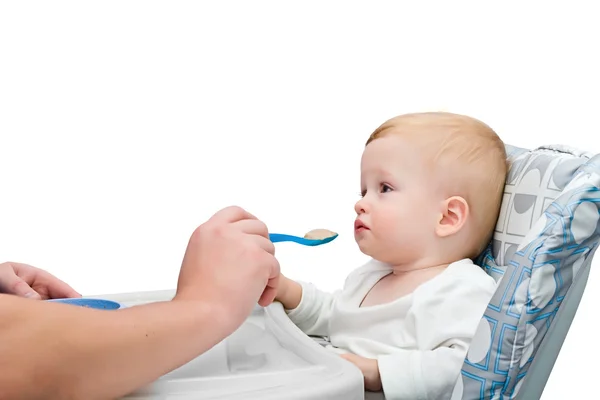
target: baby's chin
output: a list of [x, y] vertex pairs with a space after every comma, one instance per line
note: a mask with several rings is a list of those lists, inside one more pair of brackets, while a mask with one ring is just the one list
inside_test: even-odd
[[358, 240], [357, 242], [360, 252], [376, 261], [380, 262], [384, 264], [395, 265], [398, 260], [398, 254], [391, 254], [392, 252], [382, 249], [374, 248], [371, 246], [369, 246], [365, 243], [360, 243]]
[[357, 244], [360, 251], [365, 255], [378, 261], [380, 261], [380, 256], [382, 256], [381, 251], [378, 251], [371, 246], [370, 246], [363, 240], [356, 240]]

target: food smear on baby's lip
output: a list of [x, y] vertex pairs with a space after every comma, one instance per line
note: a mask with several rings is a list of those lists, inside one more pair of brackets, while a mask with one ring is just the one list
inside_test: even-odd
[[304, 237], [305, 239], [314, 240], [321, 240], [329, 238], [337, 235], [337, 233], [326, 229], [313, 229], [305, 234]]

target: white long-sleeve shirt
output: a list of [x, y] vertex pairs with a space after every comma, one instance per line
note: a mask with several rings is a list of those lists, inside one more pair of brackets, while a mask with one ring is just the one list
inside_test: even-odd
[[496, 288], [495, 281], [468, 258], [451, 264], [441, 273], [417, 287], [412, 293], [385, 304], [363, 307], [359, 307], [369, 290], [384, 276], [391, 272], [391, 267], [374, 260], [353, 271], [347, 278], [342, 290], [332, 293], [322, 292], [309, 283], [299, 282], [302, 286], [302, 298], [297, 308], [286, 311], [293, 322], [307, 335], [328, 336], [333, 347], [367, 358], [377, 359], [384, 393], [387, 400], [449, 399], [457, 380], [470, 344], [488, 304]]

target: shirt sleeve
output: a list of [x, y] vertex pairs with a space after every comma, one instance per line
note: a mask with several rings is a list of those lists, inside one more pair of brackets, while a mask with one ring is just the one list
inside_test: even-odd
[[400, 349], [396, 352], [378, 357], [378, 363], [383, 389], [387, 400], [412, 400], [449, 399], [458, 378], [468, 350], [486, 308], [496, 288], [494, 279], [486, 275], [476, 279], [465, 276], [451, 276], [439, 281], [420, 292], [415, 292], [414, 302], [407, 316], [414, 324], [416, 341], [418, 349], [414, 350]]
[[298, 281], [302, 288], [302, 296], [299, 304], [295, 309], [285, 310], [291, 321], [307, 335], [320, 336], [330, 336], [329, 323], [332, 311], [337, 301], [344, 291], [354, 290], [362, 284], [366, 275], [377, 268], [381, 268], [377, 262], [371, 260], [362, 266], [356, 269], [349, 274], [344, 281], [343, 290], [338, 290], [331, 293], [322, 291], [310, 283]]
[[307, 335], [324, 336], [329, 336], [329, 322], [331, 313], [336, 300], [341, 291], [330, 293], [319, 290], [313, 284], [304, 282], [298, 282], [302, 288], [302, 295], [301, 300], [297, 307], [286, 312], [293, 323]]

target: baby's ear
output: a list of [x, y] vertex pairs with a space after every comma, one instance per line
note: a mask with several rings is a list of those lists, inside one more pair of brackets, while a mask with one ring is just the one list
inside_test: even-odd
[[436, 234], [441, 237], [445, 237], [450, 236], [459, 232], [466, 222], [469, 215], [469, 206], [465, 199], [459, 196], [454, 196], [442, 201], [440, 218], [436, 226]]

